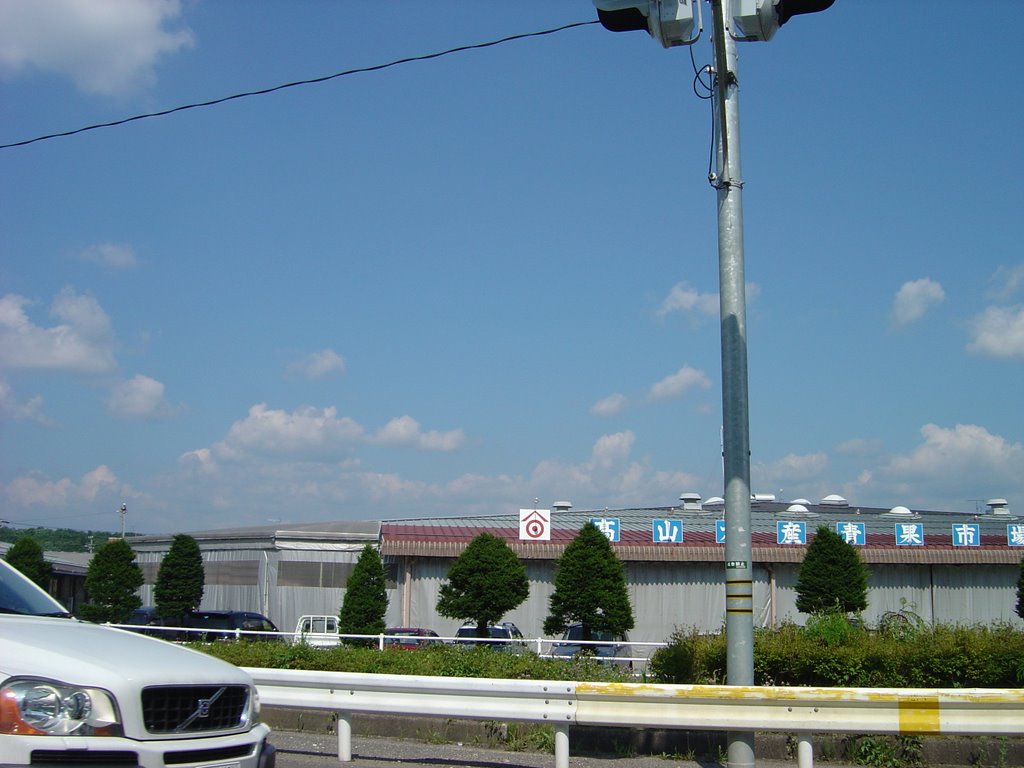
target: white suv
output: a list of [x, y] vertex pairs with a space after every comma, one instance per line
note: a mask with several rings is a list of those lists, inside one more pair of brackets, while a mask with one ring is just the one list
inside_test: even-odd
[[73, 619], [59, 603], [8, 564], [0, 560], [0, 762], [4, 767], [48, 764], [159, 767], [187, 765], [191, 768], [275, 768], [275, 751], [266, 739], [270, 729], [259, 721], [258, 695], [250, 677], [238, 668], [207, 655], [143, 635]]

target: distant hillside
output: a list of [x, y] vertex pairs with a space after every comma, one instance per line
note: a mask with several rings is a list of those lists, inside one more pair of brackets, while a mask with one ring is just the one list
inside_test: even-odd
[[36, 540], [45, 551], [74, 552], [86, 552], [93, 551], [109, 538], [119, 535], [111, 532], [93, 531], [82, 531], [63, 528], [59, 529], [38, 527], [28, 528], [0, 526], [0, 541], [11, 543], [22, 537], [30, 536]]

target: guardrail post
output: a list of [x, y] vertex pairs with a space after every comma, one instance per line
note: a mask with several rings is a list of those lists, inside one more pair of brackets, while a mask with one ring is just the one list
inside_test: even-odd
[[352, 762], [352, 714], [347, 712], [336, 712], [337, 721], [338, 753], [340, 762]]
[[798, 768], [813, 768], [813, 747], [811, 739], [811, 734], [806, 733], [798, 735], [797, 756], [797, 764]]
[[555, 749], [555, 768], [569, 768], [569, 725], [554, 725]]

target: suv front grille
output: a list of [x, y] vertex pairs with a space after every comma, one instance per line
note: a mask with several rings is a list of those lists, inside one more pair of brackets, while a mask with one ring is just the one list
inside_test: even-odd
[[174, 686], [145, 688], [142, 693], [142, 702], [144, 722], [147, 731], [156, 734], [189, 733], [233, 730], [245, 725], [249, 691], [248, 687], [243, 685], [207, 685], [203, 686]]
[[98, 750], [70, 749], [68, 750], [32, 750], [30, 760], [31, 766], [98, 766], [105, 768], [122, 765], [127, 766], [139, 766], [138, 754], [133, 751]]

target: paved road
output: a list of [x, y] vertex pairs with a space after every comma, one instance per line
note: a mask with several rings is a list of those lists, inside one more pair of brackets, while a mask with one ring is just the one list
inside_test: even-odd
[[[467, 768], [554, 768], [554, 756], [550, 754], [505, 751], [458, 744], [430, 744], [414, 740], [354, 736], [353, 741], [353, 759], [351, 768]], [[324, 768], [338, 765], [336, 735], [321, 733], [299, 733], [275, 730], [271, 739], [278, 749], [277, 768]], [[569, 757], [571, 768], [713, 768], [720, 763], [678, 759], [668, 756], [621, 757], [616, 755], [598, 756], [573, 756]], [[757, 760], [756, 768], [796, 768], [796, 761]], [[830, 761], [829, 768], [849, 768]]]

